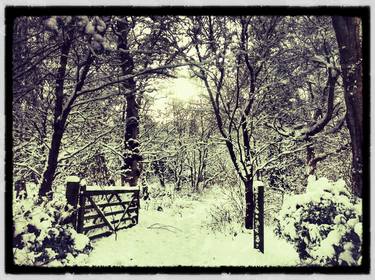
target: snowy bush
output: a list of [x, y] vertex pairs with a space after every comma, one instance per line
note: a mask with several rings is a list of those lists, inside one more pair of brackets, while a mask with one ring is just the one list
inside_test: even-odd
[[73, 208], [66, 203], [65, 196], [56, 194], [52, 200], [38, 198], [38, 186], [34, 184], [28, 184], [27, 189], [28, 197], [22, 199], [14, 197], [13, 204], [13, 247], [15, 264], [22, 265], [74, 265], [76, 257], [83, 253], [88, 253], [91, 248], [87, 236], [77, 233], [71, 225], [64, 224], [66, 220], [73, 212]]
[[221, 187], [216, 186], [215, 197], [210, 206], [209, 211], [209, 218], [207, 224], [208, 227], [214, 231], [216, 231], [235, 236], [239, 233], [243, 231], [243, 225], [244, 221], [245, 211], [243, 200], [244, 194], [244, 187], [241, 185], [229, 185]]
[[291, 196], [285, 199], [281, 210], [277, 218], [276, 233], [290, 242], [294, 244], [302, 260], [307, 263], [314, 265], [361, 265], [362, 217], [362, 203], [360, 199], [352, 197], [347, 189], [343, 180], [339, 180], [335, 182], [331, 182], [324, 178], [316, 180], [311, 176], [308, 180], [307, 188], [305, 193]]
[[243, 215], [234, 208], [232, 204], [228, 203], [219, 203], [211, 205], [209, 213], [210, 217], [207, 225], [211, 230], [216, 231], [235, 236], [239, 233], [243, 231], [243, 226], [242, 228], [243, 220]]

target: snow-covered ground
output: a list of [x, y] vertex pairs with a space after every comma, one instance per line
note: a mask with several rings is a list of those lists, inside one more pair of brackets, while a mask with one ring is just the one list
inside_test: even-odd
[[298, 255], [292, 246], [274, 235], [272, 228], [265, 227], [265, 253], [263, 254], [254, 249], [252, 231], [240, 233], [235, 236], [221, 233], [214, 233], [205, 225], [205, 221], [208, 217], [208, 208], [214, 197], [198, 201], [190, 199], [185, 201], [178, 211], [172, 208], [157, 211], [143, 208], [140, 212], [139, 224], [132, 228], [120, 231], [115, 235], [97, 240], [93, 242], [94, 251], [79, 265], [100, 266], [228, 266], [294, 266], [299, 263]]

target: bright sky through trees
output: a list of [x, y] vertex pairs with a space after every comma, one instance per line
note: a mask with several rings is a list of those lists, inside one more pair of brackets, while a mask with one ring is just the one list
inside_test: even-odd
[[198, 100], [201, 96], [205, 94], [202, 88], [197, 81], [191, 78], [187, 77], [180, 77], [178, 78], [174, 78], [168, 79], [161, 81], [158, 88], [152, 95], [155, 99], [154, 103], [152, 106], [154, 112], [167, 110], [168, 104], [173, 100], [184, 102], [188, 102], [194, 100]]

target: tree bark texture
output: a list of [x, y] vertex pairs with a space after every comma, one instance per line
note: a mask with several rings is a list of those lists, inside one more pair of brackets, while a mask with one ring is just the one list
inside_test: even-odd
[[346, 119], [351, 138], [352, 156], [352, 190], [355, 195], [362, 197], [363, 181], [363, 107], [362, 54], [362, 50], [360, 34], [361, 22], [360, 18], [337, 16], [333, 16], [332, 19], [333, 26], [335, 31], [339, 49], [342, 75], [344, 87], [345, 100], [347, 112]]
[[253, 179], [251, 178], [245, 182], [245, 200], [246, 204], [245, 215], [245, 228], [248, 229], [253, 229], [253, 225], [254, 207], [254, 202], [253, 183]]
[[66, 119], [62, 117], [63, 113], [64, 93], [64, 82], [65, 76], [68, 60], [68, 54], [69, 54], [72, 42], [69, 37], [61, 46], [61, 53], [59, 67], [57, 73], [55, 92], [55, 101], [54, 114], [53, 131], [50, 149], [47, 162], [47, 165], [42, 177], [41, 185], [39, 191], [39, 196], [45, 196], [52, 191], [52, 184], [55, 177], [55, 173], [57, 168], [59, 151], [60, 150], [61, 142], [63, 136]]
[[[122, 168], [123, 172], [121, 178], [122, 184], [128, 183], [132, 186], [136, 186], [141, 173], [141, 157], [140, 155], [138, 138], [139, 132], [139, 104], [137, 103], [136, 92], [136, 83], [134, 78], [128, 78], [123, 84], [123, 86], [126, 91], [126, 113], [124, 139], [124, 164]], [[121, 67], [123, 75], [128, 75], [133, 73], [134, 67], [134, 63], [128, 43], [128, 34], [131, 28], [130, 24], [124, 19], [118, 22], [118, 30], [121, 34], [118, 38], [118, 48], [120, 51]]]
[[78, 96], [77, 94], [82, 88], [84, 84], [90, 68], [94, 60], [94, 55], [89, 51], [85, 62], [82, 69], [81, 74], [69, 101], [64, 107], [64, 103], [66, 96], [64, 93], [64, 83], [66, 75], [69, 53], [71, 49], [73, 41], [73, 31], [71, 28], [67, 33], [67, 35], [61, 47], [61, 53], [59, 66], [56, 77], [55, 98], [54, 115], [53, 130], [51, 143], [47, 161], [47, 165], [42, 177], [41, 186], [39, 190], [39, 196], [45, 196], [50, 193], [52, 197], [52, 185], [56, 175], [56, 171], [58, 164], [58, 158], [62, 140], [65, 130], [66, 123], [72, 108], [74, 102]]

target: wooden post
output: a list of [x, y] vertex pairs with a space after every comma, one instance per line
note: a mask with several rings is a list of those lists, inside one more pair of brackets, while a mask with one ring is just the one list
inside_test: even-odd
[[254, 248], [259, 250], [260, 252], [264, 253], [264, 185], [262, 182], [258, 181], [254, 185], [256, 186], [255, 190], [255, 204], [254, 225]]
[[136, 223], [134, 224], [138, 224], [139, 220], [139, 216], [140, 200], [140, 191], [136, 191], [135, 194], [135, 195], [137, 199], [136, 208], [137, 206], [136, 213]]
[[78, 197], [80, 185], [80, 178], [76, 176], [69, 176], [66, 181], [67, 182], [66, 191], [66, 195], [67, 203], [74, 207], [76, 207], [78, 203]]
[[79, 193], [79, 206], [77, 216], [77, 227], [76, 229], [78, 233], [83, 233], [84, 221], [85, 207], [86, 195], [85, 197], [86, 186], [84, 185], [82, 186], [81, 187]]
[[[73, 206], [76, 211], [77, 208], [80, 185], [80, 178], [76, 176], [69, 176], [66, 180], [66, 195], [67, 203], [72, 206]], [[74, 214], [65, 221], [67, 223], [72, 223], [74, 228], [77, 229], [77, 213], [75, 210]]]

